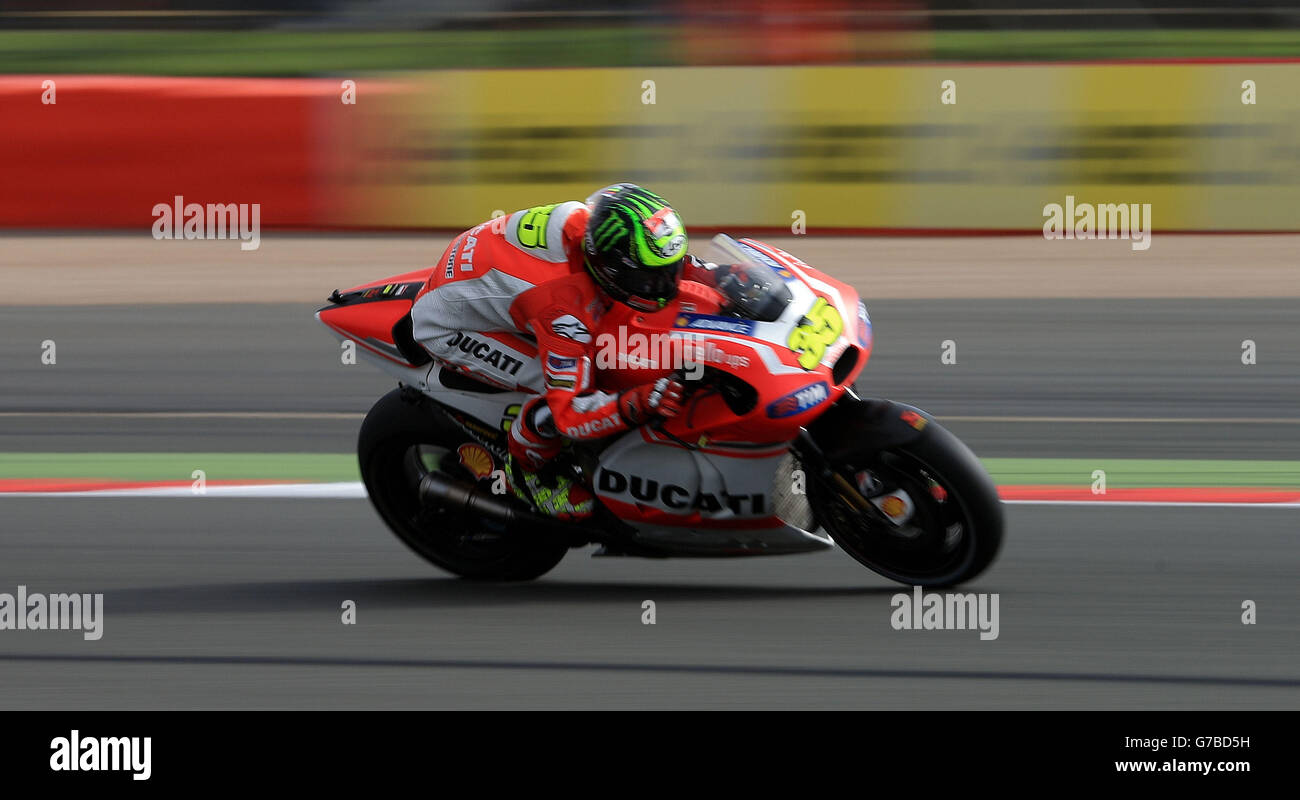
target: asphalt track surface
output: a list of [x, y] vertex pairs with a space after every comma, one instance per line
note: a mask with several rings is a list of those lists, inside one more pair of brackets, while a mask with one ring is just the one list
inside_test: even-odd
[[[1017, 300], [869, 300], [875, 335], [875, 352], [857, 384], [863, 394], [910, 402], [938, 415], [983, 457], [1296, 458], [1300, 452], [1300, 301], [1293, 299]], [[365, 363], [342, 365], [338, 342], [313, 317], [316, 304], [216, 305], [0, 307], [0, 451], [350, 452], [362, 414], [394, 382]], [[1256, 342], [1257, 364], [1242, 365], [1242, 342]], [[940, 363], [943, 341], [955, 342], [957, 364]], [[56, 364], [41, 364], [42, 341], [55, 342]]]
[[[1300, 708], [1300, 596], [1293, 586], [1300, 562], [1300, 519], [1294, 509], [1010, 506], [1008, 542], [1000, 561], [968, 590], [1000, 593], [1000, 637], [982, 642], [975, 631], [894, 631], [889, 624], [893, 586], [838, 552], [782, 558], [718, 561], [595, 559], [578, 550], [537, 583], [501, 586], [462, 583], [426, 565], [386, 533], [365, 500], [0, 498], [0, 590], [105, 592], [105, 634], [95, 643], [70, 632], [0, 631], [0, 708], [324, 708], [367, 707]], [[912, 402], [940, 415], [983, 456], [1288, 458], [1300, 453], [1300, 351], [1294, 346], [1300, 315], [1294, 300], [1163, 300], [895, 301], [871, 303], [877, 350], [860, 385], [864, 392]], [[390, 383], [370, 367], [340, 365], [337, 345], [300, 305], [204, 306], [0, 307], [0, 451], [349, 451], [362, 412]], [[1256, 340], [1259, 364], [1241, 365], [1241, 340]], [[939, 363], [942, 340], [957, 342], [957, 365]], [[1242, 601], [1257, 603], [1258, 625], [1240, 624]], [[57, 364], [40, 364], [40, 342], [56, 341]], [[358, 625], [342, 626], [340, 605], [355, 601]], [[641, 624], [645, 600], [656, 602], [657, 624]]]

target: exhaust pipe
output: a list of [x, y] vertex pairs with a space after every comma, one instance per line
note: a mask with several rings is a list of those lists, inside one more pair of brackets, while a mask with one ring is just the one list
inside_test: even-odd
[[422, 501], [447, 507], [454, 511], [485, 517], [503, 523], [511, 528], [537, 527], [571, 534], [576, 526], [534, 513], [512, 495], [497, 495], [482, 486], [465, 484], [454, 480], [439, 472], [429, 472], [422, 478], [419, 487], [419, 494]]

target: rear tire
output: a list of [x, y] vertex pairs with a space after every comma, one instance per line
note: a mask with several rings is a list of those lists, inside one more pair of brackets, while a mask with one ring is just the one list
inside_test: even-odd
[[381, 518], [403, 543], [436, 566], [467, 579], [491, 581], [521, 581], [535, 579], [555, 567], [566, 554], [569, 545], [544, 531], [511, 532], [486, 521], [422, 503], [418, 489], [420, 478], [429, 470], [422, 448], [455, 452], [457, 447], [473, 440], [443, 416], [429, 399], [399, 388], [389, 392], [374, 404], [362, 424], [357, 448], [362, 478], [371, 501]]
[[996, 558], [1002, 544], [1004, 529], [1002, 506], [995, 485], [974, 453], [953, 434], [931, 420], [917, 439], [873, 453], [866, 452], [848, 457], [850, 463], [833, 465], [843, 475], [866, 469], [887, 486], [905, 489], [916, 508], [907, 525], [893, 526], [885, 515], [860, 511], [844, 500], [835, 486], [812, 480], [809, 490], [820, 523], [842, 549], [856, 560], [883, 576], [912, 586], [943, 587], [970, 581], [986, 570]]

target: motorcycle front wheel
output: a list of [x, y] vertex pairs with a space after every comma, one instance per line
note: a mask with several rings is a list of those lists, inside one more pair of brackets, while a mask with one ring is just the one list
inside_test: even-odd
[[863, 565], [885, 577], [913, 586], [942, 587], [970, 581], [990, 567], [1001, 547], [1004, 530], [1002, 507], [994, 484], [976, 456], [954, 435], [931, 420], [915, 440], [883, 450], [854, 449], [829, 466], [831, 474], [809, 482], [809, 496], [819, 522], [840, 548]]

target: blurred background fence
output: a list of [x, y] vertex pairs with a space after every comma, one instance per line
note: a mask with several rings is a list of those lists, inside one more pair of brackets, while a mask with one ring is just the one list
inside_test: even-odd
[[5, 0], [0, 3], [0, 71], [27, 73], [58, 65], [63, 72], [128, 72], [133, 74], [304, 75], [341, 70], [543, 66], [669, 66], [720, 64], [870, 63], [882, 60], [1047, 60], [1176, 57], [1275, 57], [1300, 55], [1300, 9], [1270, 0], [1101, 0], [1091, 5], [1074, 0], [1064, 7], [1039, 0], [866, 0], [609, 0], [600, 4], [522, 0], [145, 0], [111, 3], [100, 0]]
[[1157, 230], [1288, 230], [1300, 229], [1300, 11], [1273, 3], [1109, 2], [1060, 10], [1039, 2], [612, 2], [603, 4], [384, 0], [45, 2], [0, 2], [0, 159], [6, 179], [0, 201], [0, 226], [15, 228], [149, 228], [153, 206], [181, 195], [192, 202], [259, 202], [266, 227], [318, 229], [461, 228], [500, 211], [577, 196], [614, 180], [641, 180], [665, 194], [698, 226], [787, 229], [802, 217], [809, 231], [1034, 231], [1042, 226], [1042, 207], [1072, 194], [1081, 203], [1151, 203]]

